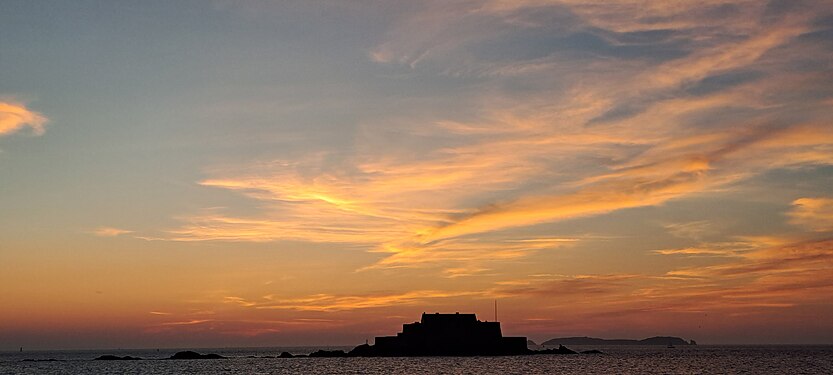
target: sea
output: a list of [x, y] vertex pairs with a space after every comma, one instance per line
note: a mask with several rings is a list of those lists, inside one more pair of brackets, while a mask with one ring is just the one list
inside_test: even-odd
[[[570, 348], [579, 351], [594, 349], [601, 350], [603, 354], [548, 355], [478, 357], [402, 357], [380, 358], [271, 358], [285, 351], [295, 354], [306, 354], [319, 349], [332, 350], [336, 349], [349, 350], [349, 347], [305, 347], [185, 349], [147, 349], [32, 351], [0, 352], [0, 374], [833, 374], [833, 346], [721, 346], [700, 345], [669, 348], [664, 346], [575, 346]], [[229, 358], [225, 359], [179, 360], [166, 360], [170, 355], [183, 350], [192, 350], [202, 353], [216, 353]], [[92, 359], [106, 354], [141, 357], [139, 361], [98, 361]]]

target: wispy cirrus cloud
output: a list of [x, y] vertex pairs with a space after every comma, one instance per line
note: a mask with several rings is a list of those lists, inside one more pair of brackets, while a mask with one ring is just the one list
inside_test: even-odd
[[367, 268], [416, 267], [447, 262], [445, 269], [487, 270], [486, 260], [518, 259], [545, 249], [563, 247], [564, 243], [504, 242], [506, 238], [523, 239], [505, 231], [648, 206], [660, 206], [672, 201], [740, 189], [749, 178], [778, 169], [833, 164], [829, 83], [833, 83], [821, 61], [827, 48], [815, 35], [826, 27], [817, 20], [833, 11], [824, 6], [803, 5], [781, 10], [776, 3], [711, 1], [688, 5], [646, 4], [642, 2], [477, 1], [460, 3], [423, 3], [416, 11], [398, 13], [384, 40], [368, 53], [373, 64], [402, 66], [420, 77], [443, 76], [474, 84], [467, 96], [447, 98], [467, 109], [466, 116], [443, 112], [427, 118], [377, 118], [360, 125], [350, 149], [335, 156], [323, 151], [298, 158], [215, 169], [202, 185], [238, 192], [260, 203], [260, 212], [247, 216], [216, 212], [186, 217], [182, 226], [171, 231], [169, 239], [183, 241], [266, 241], [295, 240], [352, 244], [385, 255]]
[[432, 299], [454, 298], [481, 295], [482, 292], [429, 290], [416, 290], [412, 291], [364, 294], [360, 295], [344, 295], [318, 294], [298, 298], [280, 299], [273, 296], [267, 296], [258, 300], [249, 300], [236, 296], [225, 297], [224, 302], [231, 303], [247, 308], [287, 310], [332, 312], [362, 309], [378, 308], [394, 306], [423, 304]]
[[[577, 191], [567, 194], [527, 196], [505, 204], [496, 204], [446, 226], [441, 227], [427, 237], [431, 240], [585, 216], [600, 214], [627, 208], [661, 204], [669, 200], [693, 194], [705, 193], [760, 172], [797, 163], [832, 163], [833, 158], [825, 153], [807, 154], [805, 148], [826, 147], [833, 143], [833, 134], [823, 126], [796, 126], [772, 131], [768, 129], [751, 129], [745, 132], [725, 133], [718, 137], [678, 137], [656, 146], [660, 151], [649, 150], [620, 167], [586, 179], [589, 183], [583, 184]], [[679, 148], [676, 144], [686, 145]]]

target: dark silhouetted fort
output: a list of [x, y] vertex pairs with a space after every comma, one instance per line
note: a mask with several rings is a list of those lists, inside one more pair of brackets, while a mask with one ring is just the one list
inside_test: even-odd
[[502, 337], [500, 322], [484, 322], [477, 320], [475, 314], [429, 314], [423, 313], [421, 321], [403, 325], [403, 330], [395, 336], [376, 337], [374, 346], [363, 345], [356, 348], [351, 354], [358, 355], [385, 356], [460, 356], [483, 355], [505, 355], [528, 354], [527, 337]]

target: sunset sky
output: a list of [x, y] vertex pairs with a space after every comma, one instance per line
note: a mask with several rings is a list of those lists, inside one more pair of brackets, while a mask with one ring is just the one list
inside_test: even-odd
[[65, 1], [0, 1], [0, 348], [128, 348], [311, 345], [352, 345], [396, 332], [424, 312], [470, 312], [491, 321], [496, 299], [504, 334], [542, 340], [560, 336], [633, 337], [672, 335], [707, 343], [833, 343], [833, 1], [474, 0], [470, 1]]

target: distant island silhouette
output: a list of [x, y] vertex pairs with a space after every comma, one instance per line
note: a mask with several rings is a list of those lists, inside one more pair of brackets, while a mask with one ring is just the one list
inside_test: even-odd
[[692, 345], [697, 345], [694, 340], [687, 341], [679, 337], [661, 336], [656, 336], [640, 340], [628, 339], [607, 339], [588, 337], [572, 337], [554, 338], [546, 341], [540, 344], [544, 346], [567, 345], [667, 345], [679, 346]]
[[222, 356], [217, 354], [212, 353], [206, 354], [202, 354], [192, 351], [182, 351], [176, 353], [168, 358], [173, 360], [190, 359], [226, 359]]

